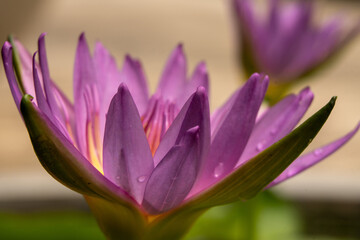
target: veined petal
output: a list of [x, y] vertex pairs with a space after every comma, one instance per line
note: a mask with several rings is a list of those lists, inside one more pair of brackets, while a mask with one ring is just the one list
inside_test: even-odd
[[74, 139], [75, 141], [74, 135], [75, 129], [75, 125], [74, 116], [75, 118], [74, 111], [74, 107], [72, 103], [70, 101], [54, 82], [51, 83], [53, 83], [52, 88], [56, 99], [59, 105], [60, 110], [63, 116], [64, 123], [63, 121], [63, 123], [65, 128], [66, 128], [70, 138], [69, 140], [75, 144]]
[[159, 239], [172, 239], [179, 238], [204, 211], [211, 207], [246, 199], [253, 197], [260, 191], [289, 165], [306, 147], [315, 136], [326, 120], [334, 105], [336, 99], [332, 98], [330, 102], [287, 136], [237, 169], [231, 174], [211, 188], [189, 200], [178, 208], [161, 215], [150, 224], [150, 236], [155, 236]]
[[204, 169], [197, 184], [197, 191], [202, 189], [212, 184], [225, 176], [233, 170], [247, 143], [255, 123], [256, 117], [267, 88], [268, 82], [268, 77], [254, 74], [241, 89], [236, 92], [236, 97], [232, 99], [231, 107], [225, 111], [223, 119], [219, 125], [218, 130], [213, 133], [210, 151]]
[[[210, 144], [210, 126], [209, 105], [205, 90], [203, 87], [200, 87], [188, 100], [180, 111], [173, 122], [168, 129], [163, 137], [157, 150], [154, 156], [154, 160], [155, 166], [161, 161], [174, 145], [178, 145], [185, 134], [190, 129], [196, 126], [199, 126], [200, 149], [200, 162], [203, 162]], [[202, 163], [199, 165], [201, 166], [204, 164]]]
[[306, 112], [313, 99], [313, 94], [308, 87], [300, 92], [298, 96], [291, 95], [285, 98], [267, 111], [256, 124], [252, 132], [245, 149], [237, 165], [238, 166], [245, 161], [250, 159], [288, 134], [299, 122]]
[[159, 84], [157, 91], [159, 93], [166, 99], [173, 100], [181, 93], [182, 93], [186, 82], [186, 78], [187, 68], [186, 59], [184, 54], [182, 45], [180, 44], [174, 49], [169, 58], [166, 65]]
[[353, 137], [360, 127], [360, 123], [358, 123], [355, 129], [354, 129], [346, 135], [339, 139], [327, 145], [317, 149], [311, 152], [301, 156], [295, 160], [292, 164], [273, 181], [265, 188], [269, 188], [282, 182], [300, 173], [310, 167], [316, 164], [334, 152], [345, 144]]
[[114, 183], [121, 187], [135, 198], [138, 203], [141, 203], [147, 181], [154, 167], [152, 156], [143, 128], [137, 108], [127, 87], [122, 83], [119, 88], [117, 93], [112, 100], [107, 115], [104, 138], [103, 153], [103, 159], [104, 175]]
[[59, 130], [32, 102], [30, 95], [26, 95], [22, 98], [21, 105], [21, 111], [35, 151], [43, 167], [58, 181], [76, 192], [109, 200], [114, 200], [131, 208], [130, 202], [134, 202], [129, 195], [120, 188], [115, 185], [107, 179], [91, 165], [75, 147], [69, 141]]
[[[38, 40], [39, 58], [40, 66], [43, 79], [43, 87], [45, 92], [46, 98], [53, 115], [60, 121], [64, 124], [64, 120], [54, 94], [53, 93], [53, 86], [49, 71], [46, 53], [45, 44], [45, 33], [41, 34]], [[32, 65], [36, 64], [34, 61]]]
[[76, 52], [74, 71], [74, 105], [76, 125], [76, 135], [77, 145], [80, 150], [83, 154], [86, 152], [86, 138], [85, 140], [86, 132], [86, 116], [87, 114], [84, 93], [85, 94], [87, 84], [88, 85], [96, 85], [96, 78], [93, 61], [89, 50], [86, 42], [85, 35], [81, 33], [79, 40]]
[[148, 89], [145, 76], [140, 62], [131, 58], [128, 54], [125, 58], [121, 74], [122, 81], [124, 81], [127, 85], [131, 94], [133, 97], [140, 114], [142, 115], [146, 109], [149, 97], [148, 93]]
[[145, 190], [144, 199], [142, 204], [149, 214], [156, 215], [169, 210], [179, 205], [185, 198], [191, 189], [196, 179], [200, 162], [199, 162], [199, 127], [197, 126], [187, 131], [185, 135], [178, 145], [173, 146], [157, 166], [154, 170], [150, 177]]
[[54, 125], [58, 127], [57, 123], [55, 120], [48, 103], [45, 96], [42, 86], [40, 82], [39, 76], [37, 68], [35, 61], [36, 56], [37, 52], [33, 54], [33, 79], [35, 91], [35, 96], [37, 104], [40, 110], [51, 120]]
[[[59, 112], [56, 116], [50, 106], [49, 102], [44, 93], [43, 87], [42, 86], [40, 82], [39, 74], [37, 69], [38, 67], [35, 60], [37, 52], [33, 54], [33, 78], [36, 97], [37, 103], [39, 108], [52, 122], [61, 132], [64, 136], [66, 136], [70, 141], [71, 137], [69, 135], [68, 130], [70, 130], [71, 129], [66, 129], [66, 126], [64, 122], [60, 122], [63, 120], [60, 110], [56, 104], [56, 107]], [[52, 84], [51, 86], [53, 87], [52, 81], [47, 84]], [[53, 91], [51, 94], [55, 97], [55, 95]]]
[[239, 167], [226, 177], [215, 185], [189, 200], [183, 207], [185, 208], [197, 205], [196, 208], [216, 206], [236, 201], [240, 199], [245, 200], [252, 198], [272, 181], [293, 162], [310, 143], [326, 121], [334, 106], [336, 99], [334, 96], [327, 104], [288, 135], [276, 143]]
[[13, 67], [12, 47], [10, 43], [6, 41], [3, 46], [2, 49], [2, 56], [4, 67], [5, 72], [7, 77], [9, 86], [16, 105], [19, 110], [20, 110], [20, 103], [22, 96], [19, 86], [17, 82]]

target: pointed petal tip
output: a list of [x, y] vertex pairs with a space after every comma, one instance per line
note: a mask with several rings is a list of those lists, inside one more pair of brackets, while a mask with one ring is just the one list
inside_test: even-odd
[[12, 46], [10, 42], [9, 41], [5, 41], [4, 45], [3, 43], [2, 51], [5, 51], [10, 49], [11, 47], [12, 49]]
[[300, 91], [301, 92], [297, 95], [300, 97], [300, 101], [305, 98], [310, 98], [311, 100], [312, 101], [314, 97], [314, 93], [311, 90], [309, 86], [306, 87]]
[[254, 72], [256, 73], [251, 74], [251, 76], [249, 77], [249, 81], [250, 79], [259, 78], [261, 74]]
[[176, 50], [181, 51], [183, 51], [183, 43], [178, 43], [178, 46], [177, 44]]
[[174, 48], [173, 55], [175, 60], [178, 61], [185, 61], [185, 57], [184, 48], [182, 43], [180, 43], [180, 45], [179, 43], [175, 49]]
[[300, 93], [301, 93], [305, 92], [303, 93], [308, 92], [310, 91], [311, 93], [311, 90], [309, 86], [306, 86], [306, 87], [302, 89]]
[[197, 69], [203, 74], [208, 74], [207, 67], [205, 61], [201, 61], [197, 66]]
[[121, 82], [118, 88], [118, 92], [119, 94], [123, 94], [124, 92], [128, 92], [129, 91], [127, 85], [123, 82]]
[[2, 57], [4, 64], [9, 64], [9, 56], [11, 56], [12, 52], [12, 46], [10, 42], [7, 41], [3, 44], [1, 52], [2, 56]]
[[262, 74], [258, 74], [257, 78], [258, 78], [260, 82], [266, 85], [268, 85], [270, 80], [268, 75], [261, 73]]
[[79, 37], [79, 43], [81, 41], [82, 42], [86, 41], [85, 32], [82, 32]]
[[128, 64], [133, 65], [136, 61], [137, 60], [133, 58], [130, 54], [126, 54], [124, 58], [124, 64], [126, 63], [130, 63]]
[[196, 95], [199, 97], [205, 97], [207, 96], [207, 92], [205, 88], [206, 87], [200, 86], [199, 86], [196, 91]]
[[48, 33], [44, 32], [40, 34], [38, 41], [43, 40], [47, 34]]
[[248, 81], [259, 81], [263, 83], [266, 83], [266, 85], [269, 81], [269, 76], [265, 74], [261, 73], [254, 73], [249, 77]]
[[6, 41], [3, 46], [2, 49], [2, 56], [4, 63], [7, 62], [8, 62], [9, 54], [11, 57], [12, 52], [12, 48], [13, 48], [10, 42]]

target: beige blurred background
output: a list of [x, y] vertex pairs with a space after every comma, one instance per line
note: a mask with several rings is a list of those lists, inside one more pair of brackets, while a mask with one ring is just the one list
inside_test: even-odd
[[[7, 1], [1, 0], [0, 5], [0, 38], [3, 43], [9, 33], [14, 34], [33, 53], [36, 49], [37, 39], [41, 32], [47, 32], [46, 42], [51, 76], [72, 99], [72, 79], [75, 50], [79, 34], [84, 31], [91, 46], [99, 39], [111, 51], [121, 67], [123, 56], [127, 53], [141, 59], [152, 91], [154, 91], [166, 60], [172, 49], [180, 42], [184, 44], [188, 59], [189, 75], [198, 61], [205, 60], [210, 74], [211, 86], [211, 109], [220, 106], [241, 83], [241, 72], [236, 67], [235, 44], [229, 1], [223, 0], [151, 0], [145, 1], [123, 0], [103, 1], [93, 0], [31, 1], [11, 0]], [[5, 201], [22, 198], [37, 198], [78, 197], [74, 193], [57, 183], [43, 170], [34, 153], [25, 128], [13, 102], [2, 67], [0, 75], [0, 201]], [[336, 106], [328, 121], [310, 148], [322, 145], [343, 135], [354, 127], [360, 119], [360, 37], [358, 37], [329, 68], [322, 71], [305, 83], [310, 85], [316, 96], [314, 102], [309, 111], [312, 114], [329, 100], [331, 96], [338, 95], [338, 100]], [[335, 154], [313, 168], [276, 188], [281, 193], [291, 197], [360, 200], [360, 133], [352, 141]], [[355, 17], [360, 11], [360, 1], [330, 1], [325, 4], [322, 14], [338, 10], [350, 17]], [[303, 86], [299, 87], [293, 91], [299, 91]]]

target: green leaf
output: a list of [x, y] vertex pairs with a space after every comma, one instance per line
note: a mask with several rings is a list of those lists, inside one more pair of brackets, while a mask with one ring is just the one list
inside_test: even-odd
[[240, 200], [246, 200], [253, 197], [262, 190], [293, 162], [311, 142], [326, 121], [334, 106], [336, 98], [334, 96], [331, 101], [297, 128], [284, 138], [244, 164], [220, 182], [198, 196], [190, 200], [182, 206], [165, 215], [161, 216], [152, 223], [153, 229], [163, 229], [163, 239], [176, 239], [183, 235], [186, 230], [184, 226], [190, 227], [193, 222], [204, 212], [209, 208], [218, 205], [222, 205]]

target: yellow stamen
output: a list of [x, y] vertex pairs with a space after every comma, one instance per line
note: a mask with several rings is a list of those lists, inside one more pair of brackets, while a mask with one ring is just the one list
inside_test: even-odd
[[91, 163], [97, 170], [103, 174], [104, 174], [102, 163], [102, 160], [98, 157], [99, 155], [97, 151], [97, 149], [95, 145], [93, 133], [92, 128], [90, 123], [87, 124], [87, 128], [88, 152], [88, 156]]

